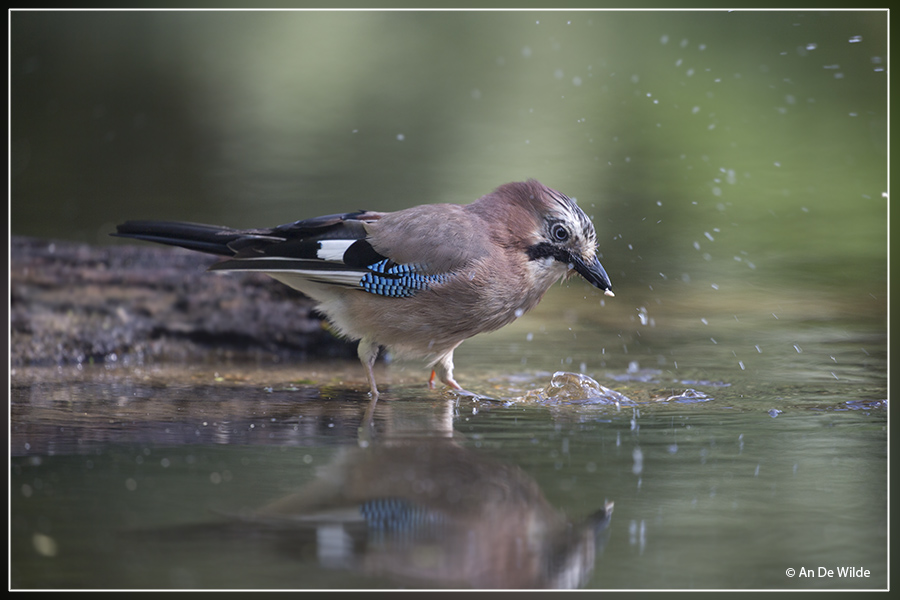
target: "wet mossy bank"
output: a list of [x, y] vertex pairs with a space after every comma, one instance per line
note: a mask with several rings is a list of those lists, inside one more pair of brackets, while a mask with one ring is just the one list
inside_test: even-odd
[[355, 346], [337, 338], [325, 329], [309, 298], [261, 274], [244, 273], [223, 275], [205, 272], [215, 259], [184, 250], [134, 245], [100, 246], [13, 236], [10, 247], [10, 366], [42, 366], [129, 360], [198, 360], [221, 352], [231, 356], [300, 359], [319, 357], [355, 357]]

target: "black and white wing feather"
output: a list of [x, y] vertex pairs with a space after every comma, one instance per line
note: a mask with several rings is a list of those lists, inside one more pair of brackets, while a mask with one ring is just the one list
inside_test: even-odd
[[322, 284], [354, 288], [374, 294], [392, 297], [408, 297], [446, 279], [447, 275], [427, 273], [422, 265], [398, 264], [375, 250], [368, 240], [367, 224], [379, 220], [385, 213], [367, 211], [330, 215], [303, 220], [267, 229], [238, 230], [225, 227], [179, 222], [149, 221], [130, 221], [118, 226], [116, 236], [178, 246], [229, 258], [212, 266], [209, 270], [234, 271], [259, 271]]

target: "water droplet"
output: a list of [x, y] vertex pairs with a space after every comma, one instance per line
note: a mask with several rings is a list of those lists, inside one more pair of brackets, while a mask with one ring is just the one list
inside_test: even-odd
[[51, 557], [56, 556], [58, 550], [56, 542], [52, 537], [39, 533], [35, 533], [32, 537], [32, 542], [33, 546], [38, 553], [39, 554], [46, 557]]
[[633, 464], [632, 471], [635, 475], [642, 473], [643, 460], [643, 456], [642, 451], [638, 448], [634, 448], [632, 455], [633, 459]]

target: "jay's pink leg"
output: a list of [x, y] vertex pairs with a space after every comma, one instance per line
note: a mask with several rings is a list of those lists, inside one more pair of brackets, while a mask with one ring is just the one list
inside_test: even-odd
[[379, 345], [372, 342], [364, 338], [360, 342], [358, 348], [358, 354], [361, 362], [365, 369], [367, 378], [370, 388], [370, 393], [373, 399], [377, 399], [379, 394], [377, 388], [374, 372], [374, 367], [379, 351]]
[[[443, 383], [454, 389], [458, 390], [462, 389], [460, 385], [452, 378], [448, 380], [442, 380]], [[428, 383], [429, 389], [435, 389], [436, 386], [435, 381], [436, 375], [436, 371], [432, 370]]]
[[436, 361], [429, 380], [429, 388], [434, 389], [436, 376], [446, 385], [451, 388], [457, 390], [462, 390], [462, 387], [457, 383], [453, 377], [453, 348], [450, 351], [443, 355]]

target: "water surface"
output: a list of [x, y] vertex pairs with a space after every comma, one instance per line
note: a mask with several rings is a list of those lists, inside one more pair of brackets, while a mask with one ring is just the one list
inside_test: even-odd
[[[389, 382], [371, 414], [360, 365], [276, 365], [233, 363], [201, 365], [117, 364], [14, 370], [12, 394], [12, 579], [14, 587], [163, 588], [584, 587], [588, 588], [885, 588], [887, 530], [885, 344], [876, 322], [862, 317], [812, 325], [785, 313], [736, 332], [715, 324], [724, 317], [707, 312], [710, 325], [665, 331], [666, 311], [656, 310], [657, 324], [632, 332], [656, 352], [620, 355], [621, 336], [578, 321], [551, 342], [537, 342], [533, 331], [561, 325], [542, 311], [502, 333], [468, 342], [460, 350], [460, 379], [490, 401], [427, 390], [422, 365], [398, 362], [380, 367], [379, 376]], [[540, 395], [554, 374], [530, 368], [545, 355], [561, 356], [559, 370], [583, 371], [613, 393], [560, 399]], [[869, 578], [787, 578], [787, 568], [868, 568]], [[710, 330], [735, 346], [752, 348], [742, 360], [708, 340]], [[553, 290], [569, 301], [581, 290]], [[596, 518], [612, 502], [611, 518]]]

